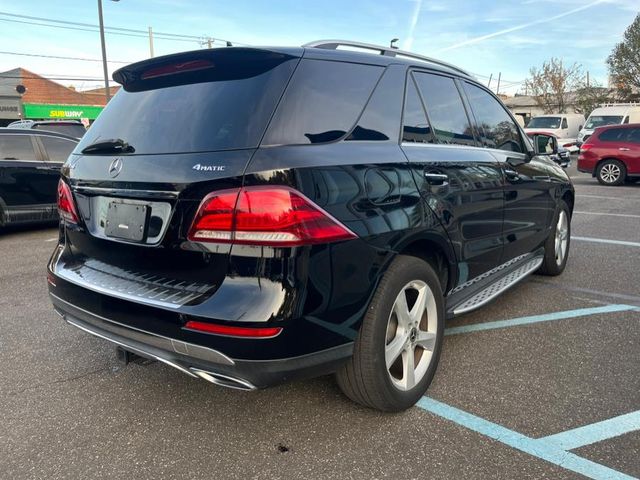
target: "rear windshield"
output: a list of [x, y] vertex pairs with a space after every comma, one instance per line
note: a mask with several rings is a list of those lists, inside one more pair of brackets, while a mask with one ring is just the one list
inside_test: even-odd
[[[289, 59], [259, 74], [248, 78], [232, 79], [185, 84], [129, 93], [123, 87], [109, 103], [78, 145], [74, 153], [79, 153], [88, 146], [96, 142], [111, 139], [121, 139], [134, 148], [136, 154], [158, 154], [196, 152], [250, 148], [257, 147], [271, 115], [298, 60]], [[228, 78], [232, 73], [226, 72]]]
[[71, 136], [77, 138], [81, 138], [87, 132], [84, 126], [80, 124], [36, 124], [33, 129], [55, 132]]
[[556, 129], [560, 128], [561, 121], [561, 117], [538, 117], [531, 119], [529, 123], [527, 124], [527, 128], [543, 128]]
[[589, 129], [593, 129], [602, 126], [618, 124], [622, 123], [623, 116], [590, 116], [584, 128]]

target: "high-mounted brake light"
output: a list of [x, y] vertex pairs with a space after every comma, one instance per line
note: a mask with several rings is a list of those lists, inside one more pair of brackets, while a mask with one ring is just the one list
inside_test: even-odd
[[148, 69], [141, 74], [141, 79], [145, 80], [179, 73], [191, 72], [213, 67], [214, 65], [212, 61], [205, 59], [198, 59], [200, 60], [195, 60], [165, 65]]
[[187, 321], [183, 328], [208, 333], [226, 336], [249, 338], [272, 338], [278, 335], [282, 331], [282, 327], [243, 327], [222, 325], [197, 321]]
[[330, 242], [355, 238], [356, 235], [299, 192], [287, 187], [256, 186], [210, 193], [202, 202], [190, 230], [188, 237], [191, 241], [226, 243], [281, 247], [287, 247]]
[[60, 179], [58, 184], [57, 195], [57, 204], [59, 216], [66, 221], [71, 223], [78, 224], [79, 219], [73, 198], [71, 190], [68, 184], [61, 179]]

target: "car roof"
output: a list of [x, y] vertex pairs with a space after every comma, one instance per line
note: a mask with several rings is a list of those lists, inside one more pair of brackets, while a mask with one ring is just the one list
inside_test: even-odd
[[639, 128], [640, 128], [640, 123], [632, 123], [628, 124], [617, 124], [601, 126], [596, 128], [595, 130], [600, 130], [600, 131], [617, 128], [618, 129]]
[[625, 115], [632, 111], [640, 111], [640, 106], [609, 106], [605, 107], [600, 107], [595, 109], [591, 112], [590, 116], [594, 115]]
[[76, 143], [79, 142], [78, 138], [68, 135], [50, 131], [44, 130], [34, 129], [14, 128], [0, 127], [0, 135], [7, 134], [32, 135], [39, 135], [57, 137], [75, 141]]

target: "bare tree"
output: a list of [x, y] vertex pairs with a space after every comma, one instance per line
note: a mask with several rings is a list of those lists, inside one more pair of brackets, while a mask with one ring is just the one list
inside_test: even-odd
[[626, 30], [622, 41], [616, 45], [607, 59], [610, 74], [618, 89], [624, 92], [640, 91], [640, 14], [638, 14], [635, 19]]
[[530, 77], [524, 82], [527, 89], [534, 97], [539, 106], [547, 113], [566, 113], [566, 109], [568, 101], [568, 93], [574, 90], [583, 83], [584, 76], [581, 66], [575, 63], [571, 66], [565, 67], [562, 60], [557, 58], [552, 58], [548, 61], [544, 62], [541, 68], [532, 67], [530, 71]]

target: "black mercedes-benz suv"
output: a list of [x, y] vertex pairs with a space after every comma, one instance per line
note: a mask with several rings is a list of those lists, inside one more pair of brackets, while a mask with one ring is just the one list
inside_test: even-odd
[[397, 411], [415, 404], [433, 379], [442, 346], [445, 320], [480, 307], [532, 272], [560, 275], [567, 261], [574, 190], [564, 170], [536, 151], [507, 109], [491, 92], [464, 71], [439, 61], [396, 50], [351, 42], [325, 41], [294, 48], [225, 48], [195, 51], [154, 58], [121, 68], [112, 76], [122, 87], [65, 163], [58, 190], [61, 221], [59, 241], [48, 266], [49, 292], [56, 311], [71, 325], [116, 344], [125, 351], [163, 362], [187, 374], [223, 386], [250, 390], [288, 380], [336, 372], [339, 387], [354, 401], [383, 411]]

